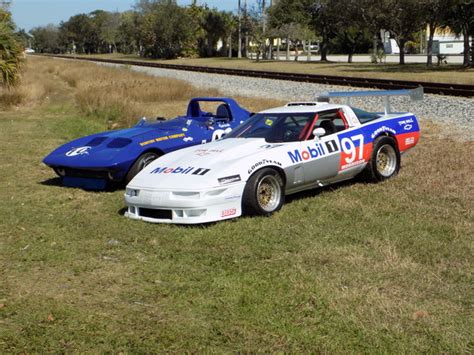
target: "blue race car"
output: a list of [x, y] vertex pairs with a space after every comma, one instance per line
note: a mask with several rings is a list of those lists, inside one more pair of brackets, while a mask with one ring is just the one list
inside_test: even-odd
[[[161, 118], [151, 121], [144, 118], [138, 124], [131, 128], [99, 133], [74, 140], [59, 147], [44, 158], [43, 162], [50, 167], [59, 175], [64, 186], [77, 187], [89, 190], [103, 190], [112, 183], [126, 184], [147, 165], [160, 156], [173, 151], [194, 145], [205, 143], [219, 139], [251, 116], [250, 112], [241, 107], [232, 98], [192, 98], [189, 103], [186, 115], [170, 120], [165, 120]], [[202, 106], [213, 102], [217, 107], [216, 112], [206, 112], [202, 110]]]

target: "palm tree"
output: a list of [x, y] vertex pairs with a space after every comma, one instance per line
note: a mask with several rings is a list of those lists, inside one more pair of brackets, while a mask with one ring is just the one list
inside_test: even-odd
[[9, 88], [17, 84], [19, 81], [22, 62], [22, 48], [14, 33], [14, 25], [11, 19], [11, 16], [9, 12], [0, 9], [0, 85]]

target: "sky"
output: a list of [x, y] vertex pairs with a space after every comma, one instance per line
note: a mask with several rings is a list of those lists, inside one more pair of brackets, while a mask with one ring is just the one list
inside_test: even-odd
[[[22, 28], [28, 31], [37, 26], [43, 26], [51, 23], [58, 24], [62, 21], [66, 21], [72, 16], [81, 13], [89, 13], [98, 9], [109, 11], [117, 11], [121, 12], [131, 9], [136, 0], [12, 0], [10, 8], [15, 22], [18, 28]], [[198, 0], [198, 4], [206, 4], [210, 7], [215, 7], [222, 10], [233, 11], [237, 9], [237, 0]], [[178, 0], [179, 5], [189, 5], [193, 0]]]

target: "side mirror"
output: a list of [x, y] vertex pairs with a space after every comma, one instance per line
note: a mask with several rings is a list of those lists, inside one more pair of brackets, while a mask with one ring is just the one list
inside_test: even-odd
[[140, 118], [136, 125], [135, 126], [135, 127], [139, 127], [143, 126], [147, 123], [147, 119], [144, 115], [144, 117]]
[[318, 127], [313, 130], [313, 133], [314, 137], [318, 139], [326, 134], [326, 130], [324, 128]]
[[208, 119], [205, 123], [205, 125], [206, 125], [208, 129], [212, 129], [210, 128], [213, 127], [215, 123], [215, 120], [212, 118]]

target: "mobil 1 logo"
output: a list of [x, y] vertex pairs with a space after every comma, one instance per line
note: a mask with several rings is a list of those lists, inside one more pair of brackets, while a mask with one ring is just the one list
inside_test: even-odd
[[339, 151], [339, 147], [336, 140], [330, 140], [325, 142], [313, 142], [304, 149], [296, 149], [292, 151], [288, 151], [287, 153], [292, 163], [297, 163], [314, 159], [320, 158], [325, 156]]

